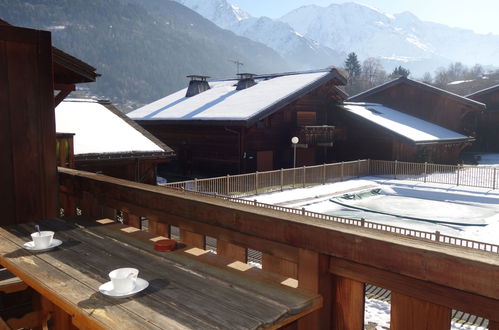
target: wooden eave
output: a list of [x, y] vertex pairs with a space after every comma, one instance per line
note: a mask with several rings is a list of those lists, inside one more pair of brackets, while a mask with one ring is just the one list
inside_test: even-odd
[[100, 74], [96, 73], [96, 69], [84, 62], [62, 51], [55, 47], [52, 47], [53, 62], [54, 78], [54, 82], [60, 84], [73, 84], [80, 83], [95, 82], [96, 78], [100, 76]]
[[449, 98], [459, 102], [473, 107], [479, 110], [485, 110], [486, 106], [485, 104], [450, 92], [427, 84], [404, 77], [400, 77], [383, 84], [375, 87], [350, 97], [347, 101], [358, 102], [362, 102], [367, 97], [373, 95], [397, 85], [402, 84], [406, 84], [411, 86], [420, 88], [435, 94], [443, 95]]
[[[347, 81], [346, 74], [342, 71], [334, 68], [329, 70], [328, 74], [307, 86], [292, 94], [287, 97], [280, 100], [267, 107], [248, 119], [234, 120], [171, 120], [167, 119], [163, 120], [135, 120], [138, 124], [155, 125], [184, 125], [207, 126], [240, 126], [249, 127], [273, 114], [298, 99], [302, 97], [331, 80], [334, 80], [336, 85], [345, 85]], [[341, 97], [348, 96], [345, 92], [341, 91], [338, 87], [334, 89]], [[276, 77], [286, 75], [284, 74], [280, 74], [271, 77]]]
[[170, 153], [157, 151], [145, 152], [131, 151], [129, 152], [98, 153], [80, 154], [74, 155], [75, 160], [76, 162], [83, 161], [119, 161], [141, 159], [145, 160], [149, 160], [168, 161], [173, 159], [174, 153]]

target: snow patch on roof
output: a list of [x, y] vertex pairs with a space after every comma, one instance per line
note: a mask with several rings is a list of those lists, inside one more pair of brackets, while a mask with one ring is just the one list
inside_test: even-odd
[[405, 137], [415, 143], [445, 142], [447, 140], [465, 140], [469, 138], [458, 133], [434, 124], [412, 116], [387, 107], [380, 104], [370, 103], [363, 103], [345, 102], [344, 108], [351, 113], [370, 121], [389, 130]]
[[74, 140], [74, 155], [101, 153], [142, 152], [164, 152], [163, 149], [106, 107], [95, 100], [71, 99], [66, 99], [57, 106], [55, 110], [56, 116], [56, 131], [62, 133], [75, 133]]
[[269, 108], [273, 105], [314, 83], [329, 74], [329, 70], [285, 75], [268, 79], [262, 78], [256, 80], [258, 84], [243, 90], [236, 90], [237, 80], [217, 81], [208, 82], [211, 89], [191, 97], [185, 97], [187, 88], [181, 90], [131, 112], [127, 114], [132, 119], [139, 120], [247, 120]]
[[457, 81], [453, 81], [448, 83], [448, 85], [455, 85], [465, 83], [475, 81], [473, 80], [461, 80]]

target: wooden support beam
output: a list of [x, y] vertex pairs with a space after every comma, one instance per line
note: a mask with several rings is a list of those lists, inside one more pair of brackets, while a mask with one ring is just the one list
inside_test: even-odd
[[446, 307], [404, 295], [396, 292], [392, 292], [391, 297], [391, 312], [390, 325], [392, 330], [447, 330], [450, 328], [451, 316], [451, 309]]
[[75, 84], [54, 84], [54, 90], [59, 90], [60, 92], [55, 96], [54, 101], [54, 107], [55, 107], [61, 103], [71, 92], [75, 90]]
[[240, 261], [246, 263], [247, 261], [247, 249], [243, 247], [233, 244], [224, 240], [218, 239], [217, 240], [217, 254], [228, 258]]
[[282, 275], [295, 279], [298, 277], [298, 269], [297, 264], [281, 258], [266, 253], [262, 253], [262, 269]]
[[333, 283], [332, 321], [332, 325], [331, 329], [340, 330], [354, 330], [363, 329], [364, 325], [365, 296], [364, 283], [339, 276], [334, 276]]
[[297, 321], [297, 328], [305, 330], [308, 329], [329, 329], [331, 324], [332, 293], [331, 288], [331, 276], [328, 270], [329, 257], [313, 251], [304, 249], [299, 249], [298, 278], [298, 284], [300, 288], [320, 294], [323, 300], [323, 304], [322, 308], [298, 320]]
[[185, 244], [191, 247], [196, 247], [201, 249], [205, 249], [205, 236], [200, 234], [194, 233], [186, 230], [182, 228], [180, 228], [180, 241]]
[[141, 221], [140, 217], [130, 213], [123, 212], [124, 224], [136, 228], [141, 229]]
[[170, 228], [168, 224], [160, 222], [156, 217], [148, 217], [148, 229], [149, 233], [156, 235], [161, 236], [168, 238], [170, 237]]

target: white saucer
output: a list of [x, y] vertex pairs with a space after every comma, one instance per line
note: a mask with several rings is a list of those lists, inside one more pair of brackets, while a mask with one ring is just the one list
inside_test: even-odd
[[125, 293], [119, 293], [114, 291], [113, 288], [112, 282], [110, 281], [103, 284], [99, 287], [99, 291], [103, 294], [111, 297], [118, 298], [126, 298], [136, 294], [137, 293], [142, 291], [148, 287], [149, 286], [149, 282], [141, 278], [137, 278], [135, 283], [135, 287], [129, 292]]
[[44, 248], [36, 248], [33, 241], [30, 241], [23, 244], [23, 247], [28, 250], [36, 252], [42, 252], [50, 250], [62, 244], [62, 241], [57, 239], [53, 239], [51, 243], [48, 247]]

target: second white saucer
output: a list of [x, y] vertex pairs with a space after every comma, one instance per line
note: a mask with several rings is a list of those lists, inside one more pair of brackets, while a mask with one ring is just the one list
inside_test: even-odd
[[114, 291], [113, 286], [111, 281], [107, 282], [103, 284], [99, 287], [99, 291], [103, 294], [111, 297], [118, 298], [126, 298], [134, 295], [142, 291], [148, 287], [149, 286], [149, 282], [141, 278], [137, 278], [134, 288], [129, 292], [125, 293], [119, 293]]

